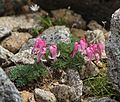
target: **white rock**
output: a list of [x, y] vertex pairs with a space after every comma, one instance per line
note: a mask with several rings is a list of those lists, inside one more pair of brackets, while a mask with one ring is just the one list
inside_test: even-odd
[[34, 93], [36, 102], [56, 102], [56, 98], [55, 98], [54, 94], [49, 91], [46, 91], [42, 89], [36, 88]]
[[19, 52], [11, 57], [11, 61], [15, 63], [26, 64], [34, 64], [35, 62], [34, 58], [31, 53], [31, 49], [27, 49], [29, 50], [26, 50]]
[[0, 47], [0, 66], [6, 66], [11, 63], [10, 60], [10, 56], [11, 58], [14, 54], [1, 46]]
[[45, 41], [49, 44], [54, 43], [59, 43], [61, 40], [61, 42], [70, 43], [70, 32], [69, 28], [68, 28], [64, 26], [53, 26], [55, 27], [51, 27], [44, 31], [41, 36], [44, 40], [47, 40]]

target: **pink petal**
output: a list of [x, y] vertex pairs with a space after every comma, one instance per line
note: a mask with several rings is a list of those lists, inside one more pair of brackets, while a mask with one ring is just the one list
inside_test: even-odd
[[51, 56], [48, 57], [51, 59], [52, 59], [56, 60], [57, 56], [57, 47], [55, 44], [53, 46], [52, 44], [49, 48]]
[[46, 53], [46, 43], [43, 39], [39, 38], [36, 39], [33, 49], [32, 50], [33, 55], [34, 54], [37, 54], [38, 55], [37, 62], [38, 63], [41, 61], [46, 61], [42, 59], [43, 55], [44, 57]]
[[85, 50], [85, 49], [87, 46], [86, 39], [84, 38], [83, 37], [80, 41], [81, 49], [84, 50]]
[[91, 47], [88, 47], [86, 50], [86, 54], [89, 61], [90, 63], [91, 59], [92, 61], [94, 57], [94, 53]]
[[85, 38], [81, 38], [80, 42], [79, 43], [79, 49], [77, 50], [81, 51], [81, 53], [85, 54], [85, 50], [87, 47], [86, 39]]
[[[33, 47], [32, 52], [34, 54], [35, 52], [38, 52], [39, 53], [39, 51], [38, 50], [41, 50], [43, 47], [46, 47], [46, 44], [45, 41], [42, 39], [41, 38], [38, 38], [36, 40], [33, 48]], [[37, 51], [36, 51], [37, 50]]]
[[78, 52], [79, 44], [80, 43], [76, 42], [74, 44], [73, 52], [72, 50], [71, 57], [73, 58], [76, 54]]
[[37, 63], [36, 61], [37, 64], [41, 62], [39, 61], [46, 62], [48, 60], [44, 59], [43, 60], [43, 56], [46, 56], [42, 54], [38, 54]]

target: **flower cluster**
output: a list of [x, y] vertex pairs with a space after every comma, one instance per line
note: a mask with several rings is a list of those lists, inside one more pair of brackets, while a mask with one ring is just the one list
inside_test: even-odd
[[103, 43], [92, 43], [92, 44], [88, 42], [87, 42], [85, 38], [81, 38], [79, 42], [75, 42], [74, 44], [74, 48], [71, 54], [72, 59], [76, 54], [77, 52], [81, 52], [81, 54], [85, 55], [87, 58], [89, 62], [95, 59], [97, 62], [100, 60], [102, 53], [105, 49], [105, 47]]
[[[86, 42], [88, 41], [84, 38], [81, 38], [79, 42], [75, 42], [74, 45], [74, 47], [70, 55], [72, 59], [73, 58], [74, 58], [77, 53], [79, 52], [87, 58], [88, 62], [93, 61], [91, 60], [96, 60], [98, 62], [100, 60], [102, 53], [105, 49], [105, 47], [103, 43], [94, 43]], [[33, 54], [38, 56], [37, 61], [38, 64], [41, 61], [47, 61], [47, 57], [48, 58], [52, 60], [55, 61], [58, 59], [56, 58], [60, 56], [60, 50], [59, 52], [56, 44], [47, 45], [45, 41], [43, 39], [39, 38], [37, 38], [35, 42], [34, 46], [32, 50], [32, 54]], [[47, 54], [46, 55], [47, 48], [49, 52], [48, 56], [46, 56]]]
[[35, 42], [34, 46], [32, 50], [32, 54], [37, 55], [38, 56], [37, 61], [38, 64], [40, 61], [45, 61], [43, 62], [47, 61], [46, 52], [48, 48], [50, 55], [49, 53], [48, 58], [54, 60], [55, 62], [58, 56], [59, 58], [60, 52], [58, 54], [58, 50], [57, 45], [53, 44], [51, 45], [47, 45], [45, 41], [43, 39], [39, 38], [37, 38]]

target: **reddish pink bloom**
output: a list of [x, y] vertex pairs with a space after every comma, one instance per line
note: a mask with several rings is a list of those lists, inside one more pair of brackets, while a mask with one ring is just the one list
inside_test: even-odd
[[98, 55], [99, 49], [98, 48], [98, 44], [93, 44], [90, 46], [92, 50], [94, 55], [94, 59], [98, 60], [96, 61], [98, 62], [100, 58], [99, 53]]
[[89, 60], [90, 61], [94, 59], [96, 59], [97, 63], [101, 57], [102, 53], [104, 50], [105, 49], [104, 44], [100, 43], [96, 44], [89, 45], [91, 46], [86, 49], [86, 54]]
[[46, 53], [46, 43], [43, 39], [39, 38], [37, 38], [35, 42], [35, 44], [32, 50], [32, 53], [36, 55], [37, 53], [38, 57], [37, 62], [38, 63], [41, 61], [47, 61], [42, 59], [45, 55]]
[[85, 50], [87, 46], [86, 39], [84, 38], [82, 38], [79, 43], [79, 51], [82, 51], [80, 52], [85, 53]]
[[92, 47], [88, 47], [86, 50], [86, 55], [89, 61], [89, 62], [94, 59], [94, 51]]
[[42, 51], [38, 53], [37, 63], [39, 63], [41, 61], [46, 62], [48, 60], [42, 58], [45, 57], [46, 53], [46, 48], [42, 48], [41, 50]]
[[77, 53], [80, 46], [78, 42], [75, 42], [74, 45], [73, 52], [72, 50], [71, 57], [73, 58], [76, 54]]
[[35, 54], [39, 53], [39, 50], [40, 52], [42, 48], [47, 46], [46, 45], [46, 44], [44, 40], [40, 38], [37, 38], [35, 42], [34, 46], [32, 50], [32, 53]]
[[60, 56], [60, 51], [58, 54], [58, 50], [56, 45], [54, 44], [49, 47], [49, 48], [51, 56], [47, 56], [50, 58], [48, 59], [53, 59], [55, 62], [57, 58], [58, 57]]
[[74, 44], [74, 48], [71, 54], [72, 59], [76, 54], [79, 50], [82, 54], [85, 54], [85, 50], [87, 47], [86, 39], [84, 38], [83, 38], [79, 41], [81, 42], [75, 42]]

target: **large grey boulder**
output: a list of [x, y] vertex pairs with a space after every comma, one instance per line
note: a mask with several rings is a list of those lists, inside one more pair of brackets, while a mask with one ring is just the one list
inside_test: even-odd
[[23, 100], [20, 95], [18, 90], [17, 90], [15, 86], [10, 80], [5, 73], [1, 67], [0, 70], [0, 102], [23, 102]]
[[119, 9], [112, 15], [111, 24], [111, 30], [110, 28], [111, 32], [111, 35], [108, 42], [106, 44], [106, 50], [108, 58], [109, 68], [108, 73], [111, 80], [116, 89], [120, 92], [120, 9]]

